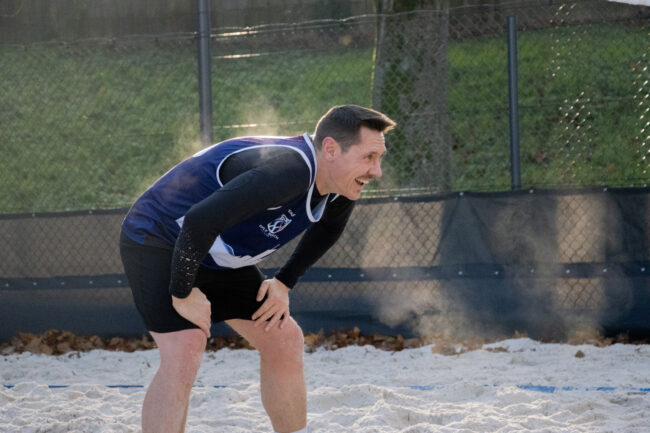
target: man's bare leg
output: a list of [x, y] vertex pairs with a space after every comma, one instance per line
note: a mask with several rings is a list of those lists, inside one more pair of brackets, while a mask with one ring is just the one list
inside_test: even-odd
[[304, 340], [302, 331], [296, 322], [291, 318], [281, 330], [277, 325], [266, 333], [263, 326], [254, 327], [255, 322], [241, 319], [234, 319], [225, 322], [252, 344], [260, 352], [260, 373], [262, 402], [276, 432], [281, 433], [295, 432], [306, 427], [307, 419], [306, 390], [303, 365]]
[[190, 395], [202, 358], [206, 343], [206, 336], [199, 328], [167, 333], [150, 332], [160, 351], [161, 365], [148, 388], [144, 401], [142, 411], [142, 425], [143, 433], [182, 433], [185, 428]]

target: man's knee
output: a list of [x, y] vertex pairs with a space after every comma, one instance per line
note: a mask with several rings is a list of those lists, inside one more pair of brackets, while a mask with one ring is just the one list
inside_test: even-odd
[[178, 380], [192, 383], [200, 366], [205, 348], [206, 344], [206, 340], [205, 336], [201, 330], [194, 329], [164, 334], [152, 334], [159, 348], [161, 360], [161, 369]]
[[304, 349], [304, 336], [302, 330], [295, 321], [291, 320], [281, 329], [276, 327], [268, 333], [268, 338], [264, 339], [263, 343], [258, 345], [258, 349], [262, 358], [272, 362], [277, 361], [283, 363], [288, 362], [302, 364], [302, 357]]

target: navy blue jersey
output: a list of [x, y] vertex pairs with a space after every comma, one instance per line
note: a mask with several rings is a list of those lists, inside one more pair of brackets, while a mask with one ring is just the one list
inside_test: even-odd
[[309, 169], [310, 177], [303, 194], [287, 203], [267, 209], [222, 231], [212, 245], [202, 264], [212, 268], [237, 268], [258, 263], [264, 258], [294, 238], [322, 216], [330, 196], [326, 196], [312, 208], [310, 204], [314, 188], [316, 169], [316, 157], [314, 148], [308, 134], [296, 137], [255, 137], [237, 138], [219, 143], [201, 151], [174, 167], [150, 187], [134, 204], [123, 222], [122, 229], [127, 236], [137, 242], [144, 243], [147, 234], [161, 239], [172, 245], [176, 242], [186, 214], [193, 205], [202, 201], [223, 186], [220, 169], [225, 160], [231, 155], [248, 149], [279, 146], [296, 151], [302, 158]]

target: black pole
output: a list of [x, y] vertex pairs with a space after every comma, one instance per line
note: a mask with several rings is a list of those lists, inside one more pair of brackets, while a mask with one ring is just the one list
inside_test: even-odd
[[209, 0], [197, 0], [198, 10], [198, 69], [199, 91], [200, 127], [201, 141], [204, 147], [213, 144], [212, 111], [211, 69], [210, 28], [210, 15]]
[[511, 174], [511, 189], [521, 189], [520, 150], [519, 123], [518, 104], [518, 75], [517, 42], [516, 17], [508, 15], [507, 20], [508, 63], [509, 95], [510, 127], [510, 152]]

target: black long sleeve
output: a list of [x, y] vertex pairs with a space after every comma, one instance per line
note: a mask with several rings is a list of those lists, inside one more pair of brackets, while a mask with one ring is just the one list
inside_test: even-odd
[[221, 172], [221, 178], [225, 182], [224, 186], [200, 202], [191, 207], [186, 216], [174, 248], [170, 286], [170, 294], [182, 299], [190, 294], [199, 266], [219, 234], [224, 230], [268, 208], [282, 204], [294, 199], [307, 191], [310, 173], [301, 156], [294, 151], [282, 149], [269, 155], [268, 153], [242, 152], [239, 158], [231, 157], [225, 162]]
[[275, 277], [288, 287], [293, 288], [301, 276], [337, 241], [344, 229], [354, 207], [354, 202], [344, 197], [339, 196], [327, 206], [321, 220], [308, 228], [286, 264], [276, 273]]

